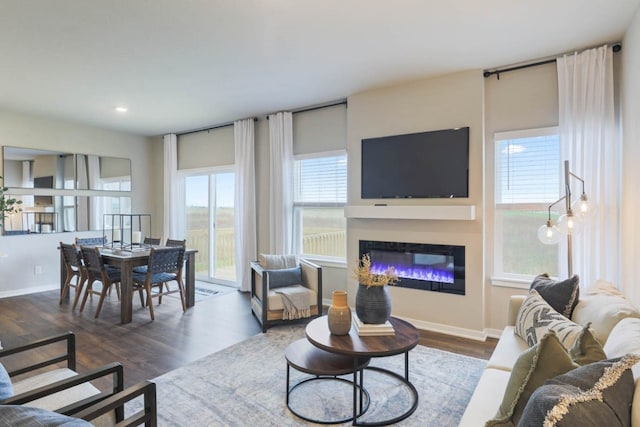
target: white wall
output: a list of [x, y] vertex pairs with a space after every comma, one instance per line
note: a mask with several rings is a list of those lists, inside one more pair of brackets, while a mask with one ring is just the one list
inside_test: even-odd
[[621, 85], [622, 118], [623, 140], [623, 178], [622, 205], [622, 289], [635, 303], [640, 304], [640, 240], [640, 196], [637, 185], [640, 181], [640, 169], [638, 165], [640, 157], [640, 92], [640, 7], [636, 12], [623, 40]]
[[[484, 324], [483, 221], [483, 121], [484, 83], [481, 69], [411, 82], [363, 92], [348, 97], [349, 205], [373, 205], [375, 201], [360, 199], [360, 140], [365, 138], [468, 126], [470, 127], [470, 190], [468, 199], [438, 200], [434, 199], [396, 200], [384, 199], [383, 203], [402, 205], [473, 205], [476, 209], [476, 219], [471, 221], [348, 219], [348, 264], [353, 267], [358, 260], [358, 240], [372, 240], [461, 245], [466, 246], [466, 296], [395, 287], [390, 288], [393, 306], [392, 315], [411, 320], [417, 327], [439, 330], [472, 337], [482, 337]], [[349, 302], [353, 305], [358, 282], [348, 277]], [[390, 173], [395, 168], [402, 165], [389, 165]]]
[[511, 295], [527, 293], [527, 289], [495, 286], [491, 284], [495, 251], [493, 246], [494, 220], [493, 212], [494, 198], [494, 160], [495, 160], [493, 139], [496, 132], [555, 126], [558, 124], [558, 94], [556, 65], [553, 63], [501, 74], [499, 81], [495, 75], [485, 79], [485, 169], [486, 243], [485, 247], [486, 259], [485, 270], [487, 274], [485, 278], [486, 294], [486, 327], [497, 331], [503, 329], [507, 321], [507, 304]]
[[[9, 146], [119, 157], [126, 157], [132, 159], [132, 212], [137, 213], [151, 213], [155, 221], [156, 213], [152, 208], [152, 202], [157, 192], [151, 175], [150, 144], [147, 138], [77, 124], [4, 111], [0, 111], [0, 146]], [[59, 256], [57, 248], [60, 241], [72, 242], [76, 235], [95, 235], [95, 231], [83, 233], [61, 233], [7, 236], [0, 236], [0, 253], [6, 253], [8, 257], [0, 259], [0, 297], [15, 295], [59, 287]], [[35, 275], [35, 266], [42, 266], [42, 274]]]

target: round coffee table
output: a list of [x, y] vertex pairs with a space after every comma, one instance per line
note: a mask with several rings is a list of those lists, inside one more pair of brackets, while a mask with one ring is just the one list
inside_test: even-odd
[[359, 336], [353, 326], [348, 335], [340, 336], [332, 335], [329, 330], [327, 316], [322, 316], [311, 321], [306, 328], [306, 336], [311, 344], [327, 352], [349, 357], [355, 369], [359, 358], [381, 357], [405, 354], [404, 375], [400, 375], [392, 371], [377, 367], [368, 366], [364, 370], [373, 370], [396, 378], [410, 390], [413, 400], [408, 410], [394, 418], [387, 420], [371, 422], [358, 422], [358, 418], [363, 414], [357, 412], [358, 402], [358, 386], [362, 387], [362, 377], [359, 385], [354, 374], [353, 395], [353, 425], [372, 425], [379, 426], [392, 424], [407, 418], [417, 409], [418, 401], [418, 393], [415, 387], [409, 380], [409, 351], [417, 345], [419, 340], [419, 333], [415, 327], [409, 323], [400, 319], [392, 317], [389, 320], [395, 331], [395, 335], [367, 336]]
[[[286, 396], [286, 403], [289, 410], [301, 419], [320, 424], [334, 424], [343, 423], [352, 419], [351, 417], [335, 420], [319, 420], [308, 417], [293, 409], [290, 405], [290, 393], [297, 387], [310, 381], [323, 380], [332, 380], [353, 383], [345, 378], [337, 378], [341, 375], [354, 373], [354, 386], [360, 390], [360, 401], [363, 402], [363, 393], [366, 398], [367, 404], [360, 408], [359, 416], [363, 414], [368, 408], [370, 400], [368, 392], [361, 386], [362, 378], [359, 385], [355, 384], [357, 372], [362, 376], [363, 369], [369, 364], [370, 358], [366, 357], [356, 358], [355, 363], [353, 358], [331, 353], [314, 346], [307, 339], [301, 339], [290, 344], [285, 351], [285, 357], [287, 361], [287, 370], [286, 381], [287, 385]], [[304, 373], [310, 374], [315, 376], [303, 380], [290, 387], [290, 367]]]

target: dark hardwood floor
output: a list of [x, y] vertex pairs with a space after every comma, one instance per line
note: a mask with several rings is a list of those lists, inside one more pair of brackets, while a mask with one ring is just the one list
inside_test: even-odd
[[[165, 297], [161, 305], [156, 308], [156, 319], [152, 322], [146, 309], [142, 308], [138, 300], [134, 299], [133, 322], [124, 326], [119, 323], [119, 307], [115, 292], [104, 305], [99, 319], [94, 318], [97, 297], [87, 303], [84, 312], [72, 311], [70, 303], [58, 304], [58, 292], [50, 291], [29, 295], [0, 299], [0, 339], [4, 347], [8, 348], [66, 331], [74, 331], [77, 341], [78, 370], [82, 372], [117, 360], [124, 365], [126, 386], [155, 377], [262, 332], [251, 312], [248, 295], [235, 291], [199, 302], [183, 314], [178, 298]], [[420, 343], [434, 348], [486, 359], [491, 355], [496, 343], [494, 339], [481, 342], [430, 332], [422, 331]], [[15, 360], [4, 360], [9, 367], [20, 362]], [[49, 350], [57, 354], [58, 349]]]

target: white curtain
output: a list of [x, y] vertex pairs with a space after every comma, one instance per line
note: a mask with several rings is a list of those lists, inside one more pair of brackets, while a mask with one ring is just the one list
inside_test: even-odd
[[180, 238], [178, 223], [177, 168], [177, 134], [168, 134], [163, 136], [164, 162], [164, 173], [163, 177], [164, 191], [164, 201], [163, 206], [164, 210], [163, 235], [165, 239], [169, 238], [176, 239]]
[[250, 291], [250, 281], [249, 266], [250, 262], [257, 259], [256, 195], [255, 190], [255, 146], [254, 119], [246, 119], [234, 122], [235, 164], [235, 194], [234, 211], [236, 278], [236, 282], [240, 290], [245, 292]]
[[270, 148], [270, 156], [271, 162], [270, 171], [270, 251], [274, 254], [291, 254], [293, 249], [293, 213], [292, 209], [293, 203], [293, 141], [292, 114], [288, 112], [280, 112], [269, 116]]
[[[86, 163], [87, 171], [88, 188], [92, 190], [102, 190], [103, 187], [100, 170], [100, 159], [98, 155], [87, 155]], [[104, 226], [103, 222], [104, 204], [104, 197], [89, 197], [90, 205], [90, 217], [89, 230], [102, 230]]]
[[[581, 287], [589, 287], [597, 278], [619, 284], [620, 236], [621, 146], [615, 126], [612, 49], [606, 46], [557, 58], [559, 98], [559, 123], [562, 160], [569, 160], [570, 171], [585, 180], [585, 191], [590, 200], [596, 203], [596, 210], [586, 219], [582, 233], [575, 235], [573, 239], [573, 271], [580, 276]], [[572, 202], [580, 198], [581, 188], [579, 181], [571, 179]], [[561, 263], [561, 274], [567, 275], [566, 263]]]

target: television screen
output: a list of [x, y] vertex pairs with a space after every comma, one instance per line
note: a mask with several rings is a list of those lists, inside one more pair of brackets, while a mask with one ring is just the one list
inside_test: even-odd
[[450, 129], [366, 139], [362, 139], [361, 187], [361, 199], [394, 198], [468, 198], [469, 140], [469, 127]]

